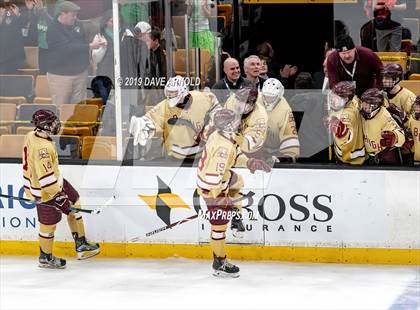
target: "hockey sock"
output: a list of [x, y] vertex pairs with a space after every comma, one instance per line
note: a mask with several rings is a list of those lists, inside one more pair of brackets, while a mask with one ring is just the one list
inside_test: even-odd
[[[68, 224], [73, 235], [76, 233], [78, 238], [86, 236], [85, 235], [84, 223], [82, 215], [79, 213], [74, 213], [72, 212], [67, 216]], [[80, 208], [81, 206], [79, 201], [77, 201], [74, 205], [75, 208]]]
[[222, 257], [222, 258], [226, 256], [225, 247], [225, 234], [227, 227], [227, 225], [212, 225], [211, 228], [211, 236], [210, 245], [213, 252], [217, 257]]
[[52, 252], [54, 240], [54, 233], [56, 229], [56, 225], [45, 225], [40, 223], [39, 240], [41, 250], [46, 254], [51, 254]]

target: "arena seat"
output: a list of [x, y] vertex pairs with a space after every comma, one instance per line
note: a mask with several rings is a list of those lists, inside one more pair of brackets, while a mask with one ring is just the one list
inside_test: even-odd
[[26, 102], [30, 102], [32, 101], [34, 89], [33, 90], [34, 80], [32, 75], [0, 75], [0, 97], [24, 97]]
[[82, 149], [82, 159], [87, 160], [116, 160], [116, 137], [102, 136], [87, 136], [83, 138]]
[[18, 73], [24, 74], [31, 75], [35, 77], [38, 75], [39, 71], [38, 51], [38, 47], [36, 46], [25, 46], [24, 49], [25, 53], [26, 63], [28, 64], [28, 68], [22, 69], [18, 69]]
[[420, 80], [420, 74], [412, 74], [409, 76], [409, 80]]
[[19, 105], [23, 103], [27, 102], [26, 98], [22, 96], [12, 97], [4, 97], [0, 96], [0, 103], [13, 103], [17, 105]]
[[94, 105], [86, 104], [65, 104], [60, 106], [59, 111], [60, 119], [63, 123], [63, 135], [87, 136], [91, 136], [94, 134], [94, 130], [98, 127], [97, 123], [99, 114], [98, 106]]
[[404, 71], [405, 73], [407, 70], [407, 63], [408, 65], [407, 58], [407, 53], [403, 52], [376, 52], [376, 53], [384, 65], [388, 63], [396, 63], [400, 64]]
[[21, 158], [22, 156], [22, 149], [24, 141], [25, 136], [23, 135], [1, 135], [0, 138], [0, 158]]
[[0, 123], [1, 133], [4, 134], [11, 134], [12, 132], [12, 126], [15, 120], [16, 116], [16, 105], [13, 103], [0, 103]]
[[52, 100], [49, 88], [47, 77], [46, 75], [38, 75], [36, 79], [35, 86], [35, 95], [34, 102], [39, 103], [52, 103]]
[[[187, 76], [186, 71], [186, 62], [185, 49], [179, 49], [173, 52], [173, 60], [174, 68], [176, 75]], [[205, 68], [210, 63], [211, 59], [210, 50], [200, 49], [200, 61], [201, 59], [200, 68], [200, 78], [202, 83], [205, 78], [206, 73]], [[195, 77], [195, 50], [190, 48], [189, 55], [190, 73], [190, 77]]]

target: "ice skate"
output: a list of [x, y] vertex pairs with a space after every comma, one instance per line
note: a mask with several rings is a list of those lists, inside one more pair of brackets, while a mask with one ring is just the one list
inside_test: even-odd
[[89, 243], [86, 239], [85, 237], [75, 238], [77, 256], [78, 261], [79, 260], [83, 260], [95, 256], [100, 253], [100, 249], [99, 244], [95, 243]]
[[51, 254], [47, 254], [42, 252], [41, 253], [39, 257], [39, 267], [43, 268], [56, 269], [62, 269], [66, 268], [66, 260], [61, 258], [56, 257]]
[[242, 238], [244, 237], [245, 227], [242, 220], [242, 216], [239, 209], [237, 208], [233, 208], [232, 210], [235, 214], [232, 218], [231, 223], [231, 227], [232, 233], [235, 238]]
[[236, 278], [240, 276], [239, 274], [240, 268], [235, 265], [231, 263], [226, 259], [228, 258], [222, 258], [214, 256], [213, 267], [213, 275], [217, 277], [224, 278]]

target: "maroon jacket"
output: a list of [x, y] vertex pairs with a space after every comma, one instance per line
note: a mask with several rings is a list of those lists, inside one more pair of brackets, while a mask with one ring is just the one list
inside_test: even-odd
[[[382, 81], [382, 75], [383, 65], [380, 59], [374, 52], [367, 48], [358, 46], [356, 49], [355, 61], [357, 61], [353, 79], [350, 74], [353, 69], [353, 64], [344, 66], [344, 62], [342, 62], [337, 51], [336, 51], [329, 55], [327, 62], [327, 69], [330, 88], [333, 88], [335, 84], [341, 81], [356, 81], [356, 95], [360, 98], [364, 91], [370, 88], [377, 88], [382, 89], [383, 86]], [[346, 72], [345, 67], [347, 68], [348, 73]]]

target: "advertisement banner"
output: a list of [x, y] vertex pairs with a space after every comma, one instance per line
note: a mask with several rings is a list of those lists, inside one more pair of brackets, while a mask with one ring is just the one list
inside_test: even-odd
[[[227, 243], [275, 246], [371, 247], [420, 248], [420, 177], [418, 172], [410, 171], [275, 169], [269, 174], [258, 172], [252, 175], [247, 169], [234, 169], [244, 178], [245, 184], [242, 192], [246, 194], [251, 191], [255, 193], [253, 197], [243, 201], [243, 215], [246, 231], [244, 239], [234, 238], [228, 228]], [[89, 239], [104, 242], [166, 243], [173, 244], [194, 244], [209, 242], [210, 225], [206, 219], [200, 216], [161, 232], [150, 233], [173, 223], [206, 211], [206, 205], [196, 192], [196, 168], [176, 167], [65, 166], [61, 166], [62, 175], [79, 191], [83, 208], [92, 209], [102, 205], [112, 196], [116, 195], [116, 200], [99, 215], [83, 215]], [[30, 203], [0, 198], [0, 240], [37, 240], [38, 226], [35, 206]], [[0, 190], [2, 194], [23, 197], [21, 166], [13, 164], [0, 164]], [[64, 218], [58, 226], [55, 239], [68, 242], [72, 238]]]

